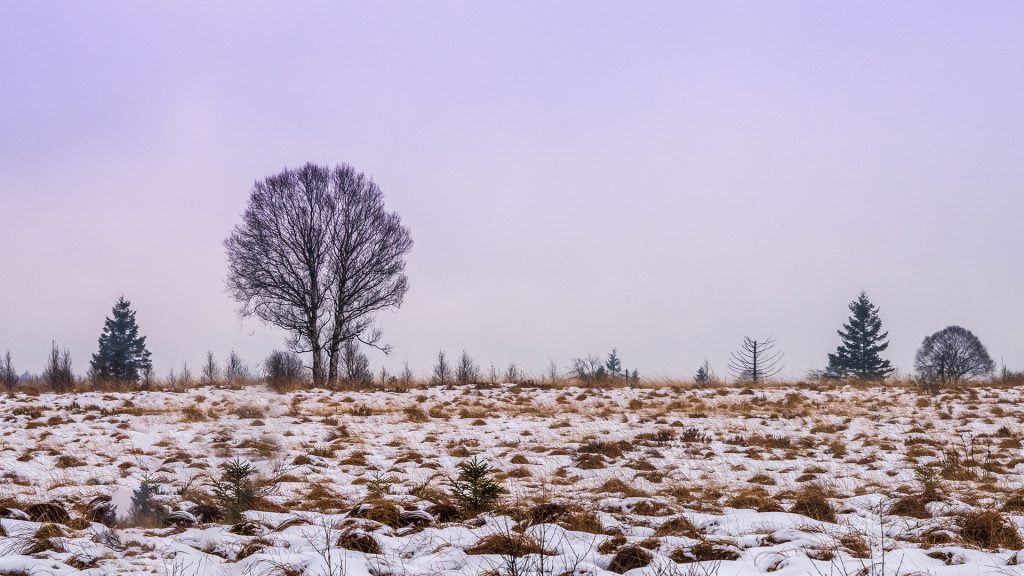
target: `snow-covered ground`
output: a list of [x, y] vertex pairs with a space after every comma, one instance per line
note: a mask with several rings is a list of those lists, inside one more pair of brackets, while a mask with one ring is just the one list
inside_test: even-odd
[[[280, 395], [257, 386], [240, 390], [201, 388], [178, 392], [43, 394], [0, 399], [0, 574], [349, 575], [492, 574], [779, 574], [1024, 574], [1024, 554], [1016, 534], [1024, 520], [1021, 395], [1017, 389], [983, 388], [932, 398], [904, 388], [793, 386], [749, 390], [738, 387], [697, 390], [624, 388], [604, 389], [518, 387], [419, 389], [403, 392], [298, 391]], [[257, 464], [262, 477], [280, 480], [240, 524], [204, 523], [197, 505], [210, 503], [210, 483], [222, 464], [237, 457]], [[493, 512], [454, 519], [446, 481], [473, 455], [490, 462], [507, 492]], [[159, 498], [185, 523], [173, 526], [131, 527], [124, 517], [143, 478], [159, 484]], [[919, 469], [936, 473], [937, 497], [924, 499]], [[98, 521], [108, 506], [121, 518], [112, 529]], [[68, 517], [41, 506], [54, 502]], [[37, 522], [47, 510], [56, 524]]]

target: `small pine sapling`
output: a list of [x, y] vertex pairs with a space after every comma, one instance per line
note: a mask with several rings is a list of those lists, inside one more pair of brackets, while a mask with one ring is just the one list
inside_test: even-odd
[[493, 477], [491, 465], [474, 456], [472, 459], [459, 465], [459, 474], [457, 478], [449, 478], [448, 483], [452, 495], [463, 509], [470, 514], [477, 514], [491, 509], [505, 490]]
[[159, 492], [160, 487], [159, 483], [149, 477], [144, 477], [137, 489], [133, 491], [129, 516], [133, 525], [150, 527], [161, 526], [167, 515], [167, 509], [159, 503], [156, 497]]
[[240, 521], [243, 513], [251, 508], [253, 498], [255, 494], [255, 488], [251, 477], [256, 473], [256, 467], [252, 464], [237, 458], [222, 465], [222, 471], [220, 479], [212, 479], [210, 483], [213, 494], [227, 519], [234, 522]]

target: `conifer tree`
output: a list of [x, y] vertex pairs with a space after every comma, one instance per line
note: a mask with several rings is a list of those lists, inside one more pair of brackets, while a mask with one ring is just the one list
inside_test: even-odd
[[109, 380], [123, 382], [137, 382], [141, 375], [151, 370], [150, 352], [146, 349], [146, 337], [140, 336], [135, 317], [135, 311], [131, 309], [130, 304], [122, 295], [112, 309], [112, 317], [106, 319], [99, 341], [99, 351], [92, 356], [91, 369], [93, 377], [99, 380]]
[[452, 494], [466, 512], [474, 514], [489, 510], [506, 490], [493, 478], [491, 465], [477, 457], [473, 458], [460, 464], [458, 477], [447, 480]]
[[829, 375], [837, 377], [854, 377], [862, 379], [882, 379], [891, 374], [894, 370], [889, 361], [881, 358], [880, 353], [886, 350], [889, 344], [887, 340], [888, 332], [883, 332], [878, 308], [871, 303], [866, 292], [862, 291], [857, 300], [850, 303], [849, 308], [852, 313], [848, 321], [838, 333], [843, 341], [834, 354], [828, 354], [829, 363], [826, 371]]
[[[607, 357], [605, 364], [605, 368], [610, 376], [616, 378], [622, 376], [622, 365], [615, 348], [613, 348]], [[629, 374], [627, 370], [626, 375], [628, 378]]]

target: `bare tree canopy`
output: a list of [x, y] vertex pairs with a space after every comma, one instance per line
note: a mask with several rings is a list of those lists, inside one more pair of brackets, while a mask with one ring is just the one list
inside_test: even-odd
[[728, 364], [728, 368], [739, 381], [749, 381], [755, 384], [778, 374], [783, 368], [781, 362], [783, 354], [775, 348], [776, 341], [771, 338], [764, 340], [758, 340], [748, 337], [744, 337], [744, 341], [739, 350], [732, 352]]
[[959, 326], [950, 326], [925, 338], [915, 357], [915, 368], [922, 378], [941, 384], [956, 383], [991, 374], [996, 366], [990, 357], [986, 348], [972, 332]]
[[332, 287], [331, 300], [333, 320], [329, 351], [330, 363], [329, 381], [333, 383], [337, 376], [340, 349], [344, 343], [354, 339], [389, 352], [388, 346], [380, 346], [381, 332], [372, 328], [373, 314], [378, 311], [400, 306], [408, 289], [408, 282], [405, 273], [405, 256], [412, 248], [412, 240], [408, 229], [403, 226], [398, 214], [385, 211], [382, 192], [372, 180], [344, 164], [333, 171], [333, 183], [337, 205], [338, 222], [331, 254]]
[[372, 328], [373, 313], [400, 305], [408, 288], [404, 257], [412, 249], [412, 239], [397, 214], [385, 211], [382, 192], [372, 180], [345, 164], [334, 167], [307, 164], [299, 169], [289, 169], [255, 183], [241, 222], [225, 242], [229, 263], [228, 288], [233, 297], [242, 304], [241, 313], [255, 316], [288, 332], [292, 351], [312, 354], [313, 385], [335, 384], [342, 345], [353, 338], [379, 348], [381, 332]]

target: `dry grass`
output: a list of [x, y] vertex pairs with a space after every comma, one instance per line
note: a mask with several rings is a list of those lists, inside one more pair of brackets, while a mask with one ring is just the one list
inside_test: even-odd
[[961, 513], [957, 518], [960, 536], [966, 541], [982, 548], [991, 549], [1021, 549], [1024, 545], [1015, 524], [996, 511], [988, 509], [974, 511]]
[[637, 568], [641, 568], [649, 565], [653, 559], [652, 553], [638, 546], [622, 546], [614, 555], [607, 570], [620, 574]]
[[798, 491], [789, 512], [802, 515], [820, 521], [832, 523], [836, 523], [836, 512], [829, 499], [827, 491], [820, 484], [807, 484]]
[[537, 540], [523, 534], [515, 532], [488, 535], [482, 538], [475, 544], [466, 550], [467, 555], [482, 555], [491, 554], [518, 558], [532, 554], [551, 554], [546, 551]]

